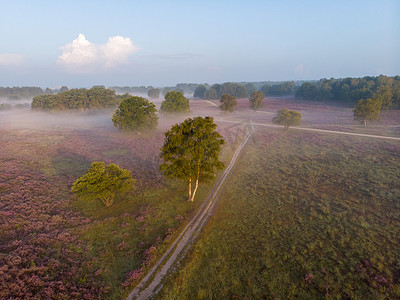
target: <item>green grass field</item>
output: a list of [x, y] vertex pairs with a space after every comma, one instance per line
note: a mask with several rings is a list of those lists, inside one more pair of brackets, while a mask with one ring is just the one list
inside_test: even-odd
[[355, 299], [391, 299], [400, 297], [400, 146], [397, 142], [331, 135], [321, 135], [291, 131], [259, 129], [242, 153], [237, 165], [220, 194], [221, 200], [215, 213], [182, 265], [181, 270], [166, 282], [165, 288], [158, 294], [160, 299]]

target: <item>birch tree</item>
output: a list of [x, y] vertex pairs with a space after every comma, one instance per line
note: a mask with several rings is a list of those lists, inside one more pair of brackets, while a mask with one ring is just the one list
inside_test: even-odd
[[[188, 201], [193, 201], [198, 188], [199, 182], [208, 180], [215, 178], [217, 170], [223, 169], [224, 165], [219, 159], [219, 154], [224, 141], [222, 137], [216, 130], [217, 125], [213, 121], [212, 117], [197, 117], [189, 118], [179, 124], [173, 125], [171, 129], [165, 133], [165, 139], [164, 144], [161, 150], [161, 157], [164, 161], [159, 169], [169, 178], [178, 178], [187, 182], [188, 186]], [[194, 189], [191, 187], [194, 182]]]

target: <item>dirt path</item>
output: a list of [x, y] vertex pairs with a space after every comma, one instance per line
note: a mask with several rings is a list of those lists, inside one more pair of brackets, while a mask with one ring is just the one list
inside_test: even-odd
[[206, 223], [208, 219], [212, 214], [212, 210], [217, 202], [216, 196], [224, 182], [230, 173], [241, 151], [254, 131], [250, 121], [251, 128], [240, 145], [235, 152], [230, 163], [218, 180], [214, 186], [211, 192], [196, 214], [170, 247], [156, 264], [141, 281], [133, 291], [128, 295], [127, 300], [138, 299], [148, 299], [157, 293], [162, 287], [162, 280], [167, 273], [174, 270], [176, 265], [183, 257], [195, 238]]
[[[400, 137], [383, 136], [358, 133], [354, 133], [341, 131], [337, 131], [320, 129], [311, 128], [299, 127], [290, 127], [291, 130], [300, 130], [316, 132], [323, 133], [328, 133], [346, 135], [365, 137], [385, 139], [394, 140], [400, 141]], [[257, 126], [261, 126], [275, 128], [283, 128], [282, 126], [263, 123], [252, 122], [251, 125]], [[221, 119], [217, 119], [214, 121], [222, 122], [238, 124], [243, 124], [243, 122], [231, 120]], [[244, 123], [247, 124], [251, 124], [249, 123]]]

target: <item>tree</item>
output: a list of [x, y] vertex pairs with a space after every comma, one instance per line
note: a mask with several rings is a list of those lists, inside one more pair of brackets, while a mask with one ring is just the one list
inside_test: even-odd
[[115, 164], [111, 164], [106, 167], [104, 162], [93, 162], [89, 170], [75, 181], [72, 187], [72, 192], [81, 198], [90, 201], [94, 201], [98, 199], [107, 207], [112, 206], [116, 194], [122, 195], [130, 191], [134, 190], [135, 179], [132, 178], [130, 171], [119, 168], [119, 166]]
[[60, 89], [61, 94], [62, 93], [67, 91], [70, 89], [66, 86], [62, 86]]
[[[221, 135], [215, 130], [217, 126], [213, 121], [212, 117], [196, 117], [187, 119], [183, 122], [175, 125], [165, 133], [165, 139], [164, 144], [161, 150], [161, 156], [164, 161], [160, 168], [165, 175], [170, 178], [178, 178], [188, 182], [189, 195], [188, 200], [193, 201], [198, 187], [199, 181], [206, 181], [215, 177], [216, 171], [222, 169], [225, 165], [219, 159], [219, 153], [224, 142]], [[195, 187], [192, 193], [192, 182], [195, 181]]]
[[135, 96], [131, 96], [131, 97], [124, 99], [120, 104], [118, 108], [114, 113], [112, 119], [114, 126], [122, 130], [130, 131], [146, 129], [152, 129], [157, 127], [158, 121], [157, 111], [155, 105], [147, 100], [146, 98]]
[[193, 97], [200, 98], [204, 98], [204, 95], [207, 90], [206, 86], [204, 85], [200, 85], [196, 87], [194, 91]]
[[381, 103], [381, 110], [387, 110], [392, 106], [393, 102], [393, 93], [391, 88], [387, 85], [382, 85], [378, 87], [376, 92], [373, 96], [372, 99]]
[[151, 88], [148, 92], [148, 97], [154, 99], [155, 99], [159, 98], [161, 90], [160, 92], [160, 89], [154, 88], [152, 90]]
[[223, 111], [228, 112], [233, 112], [235, 108], [236, 105], [237, 107], [237, 102], [235, 97], [228, 94], [224, 94], [221, 98], [220, 100], [221, 104], [219, 108]]
[[165, 99], [161, 104], [161, 106], [160, 111], [165, 112], [171, 113], [175, 112], [179, 113], [188, 112], [190, 111], [190, 108], [189, 99], [185, 98], [182, 92], [176, 91], [170, 91], [165, 94]]
[[255, 112], [258, 108], [262, 107], [264, 99], [264, 94], [260, 91], [256, 91], [252, 93], [249, 99], [250, 104], [250, 108], [254, 110]]
[[367, 122], [370, 121], [376, 121], [380, 119], [380, 110], [382, 105], [380, 101], [374, 101], [374, 100], [370, 98], [366, 99], [367, 100], [361, 99], [359, 100], [354, 108], [353, 112], [354, 120], [360, 121], [364, 123], [364, 127], [367, 127]]
[[277, 116], [272, 119], [274, 120], [272, 120], [274, 124], [283, 125], [284, 125], [286, 130], [290, 127], [288, 126], [293, 126], [300, 125], [301, 121], [301, 115], [299, 112], [290, 110], [286, 108], [285, 108], [278, 111]]
[[257, 91], [257, 89], [255, 85], [251, 83], [246, 83], [244, 86], [246, 89], [249, 95], [250, 95]]

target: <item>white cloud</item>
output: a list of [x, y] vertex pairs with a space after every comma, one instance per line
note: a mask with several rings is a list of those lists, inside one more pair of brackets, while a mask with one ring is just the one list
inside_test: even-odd
[[119, 36], [110, 37], [106, 44], [100, 45], [94, 44], [87, 40], [83, 34], [79, 34], [78, 38], [74, 40], [70, 44], [60, 47], [62, 53], [59, 57], [57, 63], [65, 67], [70, 71], [77, 72], [89, 72], [103, 68], [110, 68], [127, 62], [130, 55], [139, 50], [132, 42], [130, 38]]
[[0, 66], [19, 66], [23, 64], [25, 62], [26, 56], [20, 54], [4, 53], [0, 53]]

